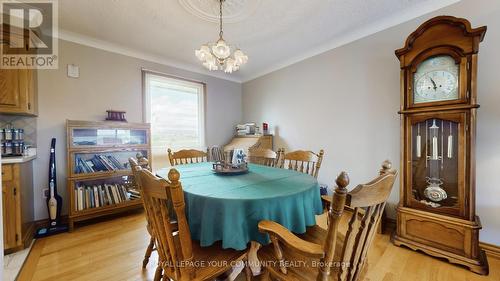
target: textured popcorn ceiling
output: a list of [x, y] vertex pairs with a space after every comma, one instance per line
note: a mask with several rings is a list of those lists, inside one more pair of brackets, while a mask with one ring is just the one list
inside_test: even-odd
[[[225, 38], [230, 43], [235, 44], [249, 55], [250, 61], [239, 72], [228, 75], [212, 72], [211, 75], [221, 75], [232, 80], [245, 81], [322, 52], [459, 1], [460, 0], [292, 0], [227, 0], [228, 22], [225, 26]], [[200, 44], [216, 40], [218, 35], [218, 26], [214, 19], [217, 13], [218, 0], [149, 0], [145, 1], [129, 0], [60, 0], [59, 5], [59, 21], [61, 38], [156, 61], [199, 72], [205, 72], [194, 56], [194, 51]]]

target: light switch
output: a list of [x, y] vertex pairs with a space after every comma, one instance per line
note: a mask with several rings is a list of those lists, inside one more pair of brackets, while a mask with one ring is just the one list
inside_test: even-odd
[[72, 64], [68, 64], [67, 67], [67, 73], [68, 77], [73, 78], [79, 78], [79, 67], [76, 65]]

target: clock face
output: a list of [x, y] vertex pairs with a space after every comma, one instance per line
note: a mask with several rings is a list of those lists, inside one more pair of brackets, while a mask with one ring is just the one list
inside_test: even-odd
[[428, 59], [422, 62], [418, 67], [414, 75], [414, 95], [413, 102], [416, 104], [421, 103], [442, 101], [459, 99], [458, 83], [459, 67], [451, 56], [436, 56]]

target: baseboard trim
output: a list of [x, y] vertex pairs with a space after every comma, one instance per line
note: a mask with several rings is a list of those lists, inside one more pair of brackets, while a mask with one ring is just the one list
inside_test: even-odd
[[[485, 251], [488, 257], [500, 259], [500, 246], [483, 242], [480, 241], [479, 244], [481, 248]], [[384, 229], [385, 233], [390, 233], [394, 231], [395, 231], [397, 223], [396, 219], [390, 218], [385, 218], [384, 223]]]
[[482, 250], [483, 249], [485, 251], [488, 257], [492, 257], [495, 258], [500, 259], [500, 246], [484, 242], [480, 242], [479, 244]]
[[[44, 227], [48, 228], [49, 226], [49, 218], [44, 218], [46, 219], [36, 220], [34, 223], [35, 227], [35, 231], [39, 229], [40, 228]], [[68, 222], [68, 216], [66, 215], [62, 215], [60, 219], [60, 223], [63, 224], [67, 224]]]

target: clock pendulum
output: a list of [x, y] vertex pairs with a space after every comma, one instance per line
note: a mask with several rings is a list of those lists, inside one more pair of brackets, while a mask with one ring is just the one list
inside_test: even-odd
[[438, 148], [438, 134], [439, 128], [436, 124], [436, 120], [434, 118], [432, 126], [429, 128], [432, 136], [431, 140], [432, 145], [431, 156], [428, 157], [428, 159], [433, 160], [439, 160], [439, 158], [438, 153], [439, 155]]
[[[436, 123], [436, 119], [432, 119], [432, 126], [429, 127], [430, 134], [427, 134], [428, 141], [430, 141], [431, 145], [431, 155], [426, 156], [426, 161], [430, 161], [428, 172], [429, 174], [426, 178], [427, 186], [424, 191], [424, 196], [431, 201], [430, 202], [424, 199], [419, 201], [431, 207], [436, 208], [442, 205], [436, 202], [444, 201], [447, 197], [447, 192], [440, 186], [443, 184], [443, 180], [440, 177], [440, 170], [443, 170], [443, 136], [443, 122], [442, 120], [439, 128]], [[439, 148], [440, 130], [441, 128], [441, 155], [439, 155]], [[436, 169], [440, 163], [441, 169]]]

